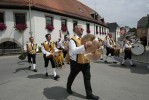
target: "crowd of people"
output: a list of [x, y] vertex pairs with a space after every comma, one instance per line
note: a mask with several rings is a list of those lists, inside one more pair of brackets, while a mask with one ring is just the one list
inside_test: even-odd
[[[84, 56], [86, 49], [92, 45], [91, 41], [87, 42], [83, 45], [81, 44], [81, 40], [83, 33], [84, 29], [83, 29], [82, 25], [76, 25], [74, 29], [74, 33], [75, 33], [70, 39], [66, 34], [64, 37], [63, 42], [60, 37], [57, 42], [55, 42], [51, 41], [51, 36], [50, 34], [46, 34], [45, 37], [45, 41], [41, 44], [41, 48], [43, 55], [44, 62], [44, 66], [46, 70], [45, 72], [45, 76], [48, 77], [48, 72], [49, 60], [50, 62], [52, 67], [53, 75], [53, 79], [56, 80], [61, 77], [58, 75], [56, 71], [56, 67], [61, 67], [62, 65], [63, 67], [65, 60], [67, 64], [70, 64], [70, 73], [68, 76], [67, 82], [66, 85], [67, 91], [69, 94], [73, 94], [72, 87], [73, 82], [79, 72], [82, 72], [84, 80], [85, 89], [86, 93], [86, 98], [89, 99], [97, 100], [100, 98], [97, 96], [93, 95], [91, 85], [91, 80], [90, 82], [91, 77], [90, 68], [90, 61]], [[115, 40], [113, 39], [111, 34], [107, 34], [107, 35], [103, 41], [101, 38], [98, 38], [99, 46], [102, 50], [101, 51], [102, 56], [101, 54], [100, 60], [104, 60], [105, 63], [108, 63], [107, 57], [111, 57], [112, 61], [112, 63], [117, 63], [115, 56], [118, 56], [120, 52], [120, 48], [116, 48], [118, 47], [116, 44]], [[35, 42], [33, 37], [29, 37], [29, 42], [25, 45], [24, 50], [28, 55], [28, 59], [29, 69], [31, 69], [31, 67], [34, 72], [37, 72], [36, 65], [36, 53], [38, 52], [38, 48], [36, 43]], [[124, 64], [126, 59], [130, 59], [129, 60], [131, 67], [135, 67], [135, 64], [132, 63], [131, 58], [131, 52], [132, 44], [130, 40], [129, 36], [128, 36], [123, 39], [124, 53], [125, 53], [124, 58], [121, 63], [121, 66], [125, 66], [125, 64]], [[103, 56], [103, 51], [104, 47], [106, 50], [106, 54], [104, 58]]]

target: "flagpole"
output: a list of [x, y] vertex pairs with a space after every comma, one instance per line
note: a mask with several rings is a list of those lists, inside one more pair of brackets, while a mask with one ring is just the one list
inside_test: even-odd
[[29, 31], [31, 38], [32, 36], [32, 31], [31, 18], [31, 0], [29, 0], [29, 16], [30, 28], [30, 33]]

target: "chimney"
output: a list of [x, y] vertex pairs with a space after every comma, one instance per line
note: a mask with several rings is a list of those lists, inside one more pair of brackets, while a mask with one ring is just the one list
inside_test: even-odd
[[104, 24], [104, 18], [100, 18], [100, 19]]

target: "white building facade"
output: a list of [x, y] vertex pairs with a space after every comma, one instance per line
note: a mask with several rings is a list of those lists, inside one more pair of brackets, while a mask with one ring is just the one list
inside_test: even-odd
[[[89, 21], [77, 19], [78, 18], [73, 18], [69, 16], [64, 16], [60, 14], [49, 13], [47, 12], [35, 10], [31, 10], [31, 18], [30, 15], [29, 10], [11, 9], [6, 9], [0, 8], [0, 14], [1, 14], [0, 18], [3, 19], [0, 23], [4, 23], [7, 26], [6, 29], [2, 30], [0, 30], [0, 44], [9, 41], [16, 43], [18, 47], [22, 48], [27, 42], [30, 36], [32, 35], [34, 38], [38, 46], [41, 46], [41, 42], [42, 43], [46, 40], [45, 37], [45, 36], [48, 32], [50, 35], [51, 33], [52, 41], [56, 41], [60, 38], [61, 38], [63, 39], [64, 35], [68, 35], [68, 32], [70, 37], [74, 34], [73, 29], [76, 24], [82, 25], [84, 30], [83, 35], [87, 34], [87, 28], [89, 28], [90, 32], [90, 34], [94, 34], [97, 37], [104, 39], [104, 38], [107, 32], [108, 34], [109, 32], [109, 31], [108, 27], [95, 23]], [[18, 22], [22, 22], [20, 21], [24, 21], [24, 22], [27, 26], [27, 28], [22, 31], [20, 31], [16, 30], [15, 26]], [[48, 31], [46, 28], [46, 26], [48, 23], [53, 25], [54, 29], [52, 31]], [[64, 23], [67, 28], [67, 31], [65, 32], [62, 31], [61, 28]], [[32, 31], [31, 33], [30, 35], [30, 30]], [[30, 22], [31, 20], [31, 24], [30, 26]], [[105, 34], [103, 34], [104, 32]], [[60, 36], [61, 33], [61, 37]]]

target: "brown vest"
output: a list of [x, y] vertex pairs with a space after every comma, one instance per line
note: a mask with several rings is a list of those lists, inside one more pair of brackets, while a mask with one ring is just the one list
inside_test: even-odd
[[50, 42], [49, 45], [46, 41], [42, 43], [44, 44], [43, 45], [46, 51], [49, 52], [54, 52], [54, 42]]
[[31, 43], [27, 43], [26, 46], [27, 46], [27, 50], [29, 54], [36, 54], [37, 44], [32, 43], [34, 44], [32, 45]]
[[[77, 63], [82, 64], [84, 64], [89, 63], [89, 62], [84, 55], [85, 54], [77, 54], [77, 60], [76, 58]], [[81, 46], [81, 42], [79, 38], [78, 40], [74, 35], [71, 39], [75, 42], [76, 46], [77, 47]]]

